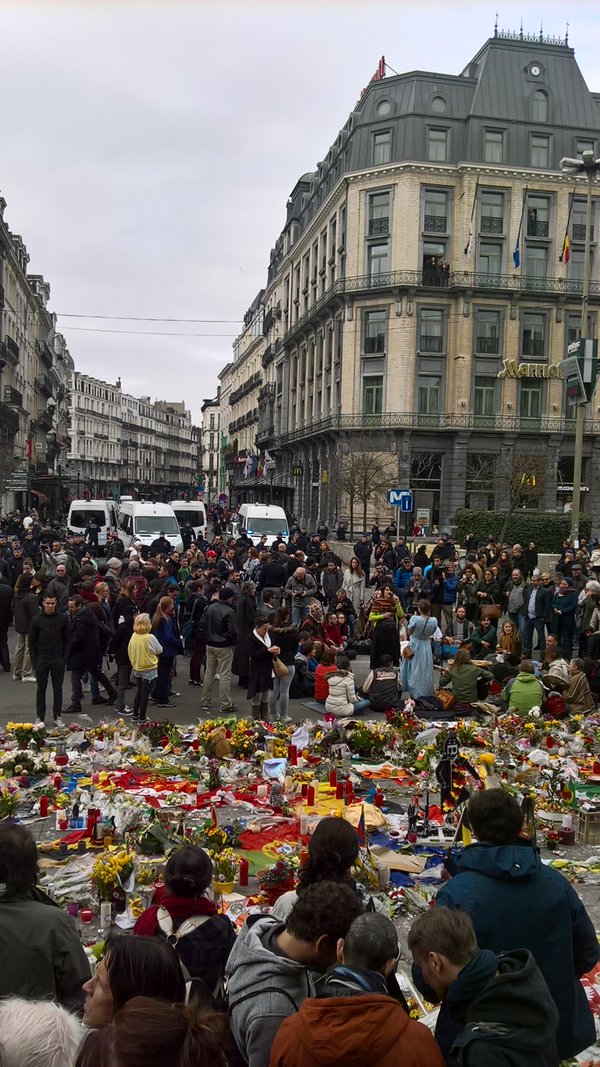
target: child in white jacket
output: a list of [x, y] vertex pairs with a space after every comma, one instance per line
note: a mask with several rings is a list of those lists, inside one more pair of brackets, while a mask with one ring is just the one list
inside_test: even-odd
[[336, 663], [336, 670], [328, 675], [329, 694], [325, 703], [325, 708], [328, 713], [333, 714], [340, 718], [347, 718], [361, 713], [371, 706], [370, 701], [366, 699], [359, 699], [356, 694], [354, 680], [349, 659], [343, 655], [338, 655]]

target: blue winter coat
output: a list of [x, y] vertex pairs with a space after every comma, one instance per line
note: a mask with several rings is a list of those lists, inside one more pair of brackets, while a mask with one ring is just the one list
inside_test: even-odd
[[566, 879], [558, 872], [542, 863], [538, 853], [527, 845], [496, 846], [480, 843], [465, 848], [457, 864], [458, 872], [437, 894], [436, 905], [461, 908], [469, 913], [473, 922], [479, 946], [497, 953], [525, 948], [531, 951], [549, 988], [559, 1013], [557, 1040], [561, 1060], [572, 1057], [595, 1041], [594, 1020], [579, 978], [594, 967], [600, 956], [600, 949], [592, 923], [581, 901]]
[[449, 577], [445, 577], [443, 581], [443, 603], [446, 605], [454, 604], [456, 600], [457, 590], [460, 580], [459, 574], [454, 573]]
[[154, 632], [157, 639], [161, 645], [163, 650], [162, 654], [166, 657], [175, 657], [183, 652], [183, 648], [174, 617], [160, 620]]

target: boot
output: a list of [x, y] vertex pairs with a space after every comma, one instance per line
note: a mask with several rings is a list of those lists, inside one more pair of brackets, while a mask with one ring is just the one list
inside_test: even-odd
[[268, 707], [268, 703], [266, 700], [265, 702], [261, 702], [260, 707], [260, 712], [259, 717], [262, 721], [266, 722], [270, 722], [270, 716]]
[[253, 721], [259, 721], [261, 717], [260, 711], [260, 707], [253, 704], [251, 708], [252, 712], [252, 717]]

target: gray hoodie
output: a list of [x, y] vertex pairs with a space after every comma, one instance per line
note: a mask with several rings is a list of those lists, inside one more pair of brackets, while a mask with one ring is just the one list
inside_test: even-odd
[[228, 982], [229, 1013], [232, 1031], [239, 1049], [250, 1067], [268, 1067], [272, 1042], [283, 1020], [297, 1011], [305, 998], [315, 996], [315, 987], [312, 975], [306, 967], [272, 950], [273, 938], [285, 929], [285, 924], [268, 914], [247, 923], [241, 931], [228, 959], [225, 971]]

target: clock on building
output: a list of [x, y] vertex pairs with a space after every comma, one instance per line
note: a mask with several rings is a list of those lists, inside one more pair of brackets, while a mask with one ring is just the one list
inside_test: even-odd
[[537, 77], [541, 74], [541, 69], [539, 65], [537, 64], [533, 64], [530, 68], [530, 72], [532, 76]]

